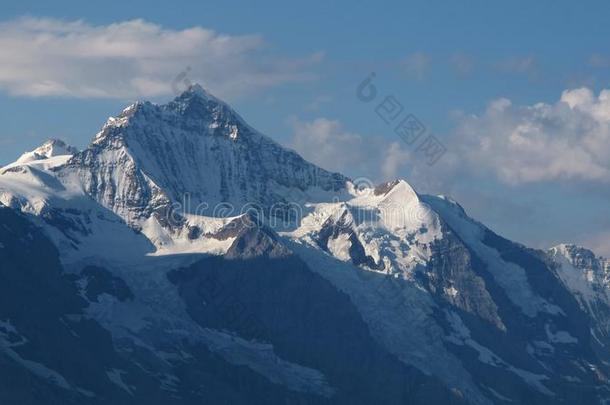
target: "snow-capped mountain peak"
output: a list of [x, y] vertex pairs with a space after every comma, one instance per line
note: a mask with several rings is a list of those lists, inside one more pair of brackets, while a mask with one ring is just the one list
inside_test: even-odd
[[223, 101], [211, 94], [198, 84], [193, 84], [180, 95], [171, 102], [163, 106], [163, 110], [170, 113], [177, 114], [181, 120], [185, 120], [199, 130], [206, 130], [216, 135], [229, 137], [233, 142], [239, 137], [244, 135], [254, 138], [255, 141], [264, 136], [249, 126], [245, 121], [233, 108]]
[[40, 146], [32, 151], [24, 153], [17, 161], [16, 163], [26, 163], [34, 161], [47, 159], [58, 156], [64, 156], [78, 154], [78, 149], [67, 144], [63, 141], [58, 139], [49, 139]]
[[383, 183], [374, 188], [373, 193], [377, 196], [382, 195], [386, 196], [390, 194], [401, 194], [402, 198], [410, 199], [414, 198], [418, 199], [417, 193], [409, 183], [403, 179], [396, 179], [396, 180], [388, 182]]
[[604, 270], [607, 260], [601, 257], [596, 256], [595, 253], [588, 249], [574, 244], [561, 244], [549, 249], [550, 253], [555, 256], [561, 256], [568, 260], [573, 265], [578, 268], [585, 269], [585, 268], [602, 271]]
[[553, 260], [555, 260], [559, 266], [559, 273], [563, 280], [569, 288], [586, 296], [592, 294], [583, 292], [586, 290], [597, 289], [607, 295], [608, 302], [610, 305], [610, 260], [597, 256], [590, 250], [583, 247], [572, 244], [561, 244], [549, 249], [549, 254]]
[[189, 86], [183, 93], [178, 96], [176, 100], [180, 100], [184, 101], [195, 98], [198, 98], [202, 100], [209, 100], [219, 104], [222, 104], [228, 107], [228, 104], [213, 95], [198, 83], [196, 83]]
[[[343, 176], [325, 171], [307, 162], [294, 152], [286, 149], [252, 128], [229, 106], [208, 93], [197, 85], [193, 85], [174, 100], [164, 105], [137, 103], [130, 107], [103, 129], [95, 142], [95, 148], [90, 148], [74, 161], [72, 167], [81, 167], [83, 163], [102, 159], [112, 166], [118, 160], [130, 161], [129, 168], [120, 169], [123, 174], [134, 170], [164, 191], [171, 200], [182, 202], [187, 193], [197, 207], [207, 204], [210, 209], [221, 203], [231, 203], [235, 208], [250, 203], [258, 204], [265, 209], [276, 203], [288, 203], [290, 199], [306, 200], [310, 190], [319, 189], [331, 192], [344, 188], [347, 179]], [[111, 184], [121, 178], [129, 181], [129, 177], [116, 175], [105, 182]]]

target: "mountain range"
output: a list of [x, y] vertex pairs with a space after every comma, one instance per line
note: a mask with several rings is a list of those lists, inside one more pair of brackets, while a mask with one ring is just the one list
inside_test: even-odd
[[495, 404], [610, 404], [610, 262], [586, 249], [566, 243], [543, 252], [506, 239], [470, 217], [460, 205], [448, 197], [420, 194], [402, 179], [374, 186], [322, 169], [252, 128], [231, 107], [195, 84], [165, 106], [139, 101], [108, 120], [83, 152], [53, 139], [0, 169], [0, 376], [0, 404]]

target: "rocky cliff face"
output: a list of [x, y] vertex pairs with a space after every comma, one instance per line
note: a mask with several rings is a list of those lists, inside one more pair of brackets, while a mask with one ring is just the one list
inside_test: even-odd
[[[57, 403], [201, 403], [270, 404], [524, 403], [603, 403], [610, 395], [610, 337], [609, 262], [584, 249], [565, 245], [542, 252], [508, 241], [469, 217], [457, 203], [445, 197], [421, 195], [402, 179], [372, 188], [357, 188], [346, 177], [320, 169], [251, 128], [233, 109], [195, 85], [169, 104], [136, 103], [108, 122], [82, 153], [53, 141], [0, 170], [0, 201], [11, 208], [0, 208], [0, 272], [5, 290], [0, 307], [0, 371], [10, 372], [18, 383], [0, 385], [0, 395], [35, 405], [50, 397]], [[102, 342], [101, 357], [90, 353], [93, 342]], [[62, 363], [43, 347], [50, 347], [67, 360]], [[45, 315], [37, 330], [29, 323]], [[49, 346], [42, 344], [44, 333], [52, 337]], [[40, 390], [42, 397], [29, 396], [31, 389]], [[45, 257], [41, 268], [35, 252]]]
[[550, 248], [549, 253], [555, 266], [557, 273], [565, 285], [572, 293], [579, 303], [582, 309], [588, 313], [595, 321], [593, 326], [596, 338], [603, 340], [607, 345], [610, 340], [610, 261], [597, 256], [590, 250], [575, 245], [565, 244]]

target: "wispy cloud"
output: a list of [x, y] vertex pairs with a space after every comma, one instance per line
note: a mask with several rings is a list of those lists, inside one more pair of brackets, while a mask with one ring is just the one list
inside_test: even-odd
[[235, 97], [251, 91], [288, 82], [313, 79], [310, 69], [324, 57], [320, 52], [295, 59], [288, 59], [268, 54], [264, 39], [258, 35], [226, 35], [201, 27], [173, 30], [139, 19], [104, 25], [92, 25], [82, 21], [70, 21], [42, 18], [23, 18], [0, 24], [0, 48], [3, 52], [0, 67], [0, 88], [14, 95], [38, 97], [52, 96], [126, 98], [159, 96], [172, 93], [172, 79], [188, 67], [191, 81], [200, 81], [214, 92], [224, 97]]
[[532, 56], [527, 56], [523, 57], [511, 57], [498, 62], [496, 64], [497, 69], [501, 71], [509, 73], [522, 74], [531, 74], [535, 72], [537, 66], [536, 63], [536, 59]]
[[450, 62], [453, 67], [460, 76], [466, 76], [472, 73], [474, 69], [475, 63], [474, 58], [462, 52], [457, 52], [452, 54], [450, 58]]
[[406, 56], [401, 60], [400, 64], [403, 70], [408, 76], [417, 80], [423, 80], [425, 77], [430, 67], [431, 60], [429, 56], [422, 52], [416, 52]]
[[584, 238], [580, 243], [583, 246], [590, 249], [598, 255], [602, 256], [606, 258], [610, 258], [610, 231], [601, 231]]
[[393, 179], [399, 176], [400, 171], [410, 162], [411, 156], [408, 150], [397, 142], [390, 142], [378, 136], [367, 136], [349, 131], [338, 121], [325, 118], [320, 118], [310, 121], [302, 121], [296, 118], [292, 118], [291, 123], [294, 132], [288, 146], [293, 148], [308, 160], [329, 170], [341, 172], [356, 176], [365, 176], [377, 181]]
[[322, 106], [332, 102], [333, 98], [329, 95], [320, 95], [316, 97], [306, 106], [306, 110], [311, 111], [315, 111], [319, 110]]
[[591, 55], [588, 61], [588, 64], [593, 67], [600, 68], [605, 68], [610, 67], [610, 57], [597, 53]]

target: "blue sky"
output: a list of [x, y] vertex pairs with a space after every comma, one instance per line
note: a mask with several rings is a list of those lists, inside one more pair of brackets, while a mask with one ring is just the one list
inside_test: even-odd
[[[175, 1], [90, 2], [60, 1], [44, 4], [25, 1], [2, 6], [0, 33], [0, 164], [6, 163], [50, 137], [59, 137], [83, 148], [107, 119], [137, 98], [163, 102], [172, 98], [171, 80], [189, 67], [187, 76], [230, 102], [253, 126], [325, 167], [376, 180], [405, 176], [420, 191], [452, 195], [475, 217], [507, 237], [539, 247], [572, 241], [594, 247], [599, 253], [610, 254], [610, 173], [607, 104], [601, 92], [610, 86], [610, 29], [607, 22], [610, 6], [605, 2], [587, 2], [587, 6], [564, 1], [514, 2], [373, 2], [313, 1], [300, 3], [228, 1], [221, 2]], [[448, 148], [445, 156], [431, 168], [374, 113], [376, 102], [365, 104], [356, 97], [356, 86], [373, 71], [380, 99], [391, 94]], [[117, 47], [113, 41], [125, 41], [126, 45]]]

